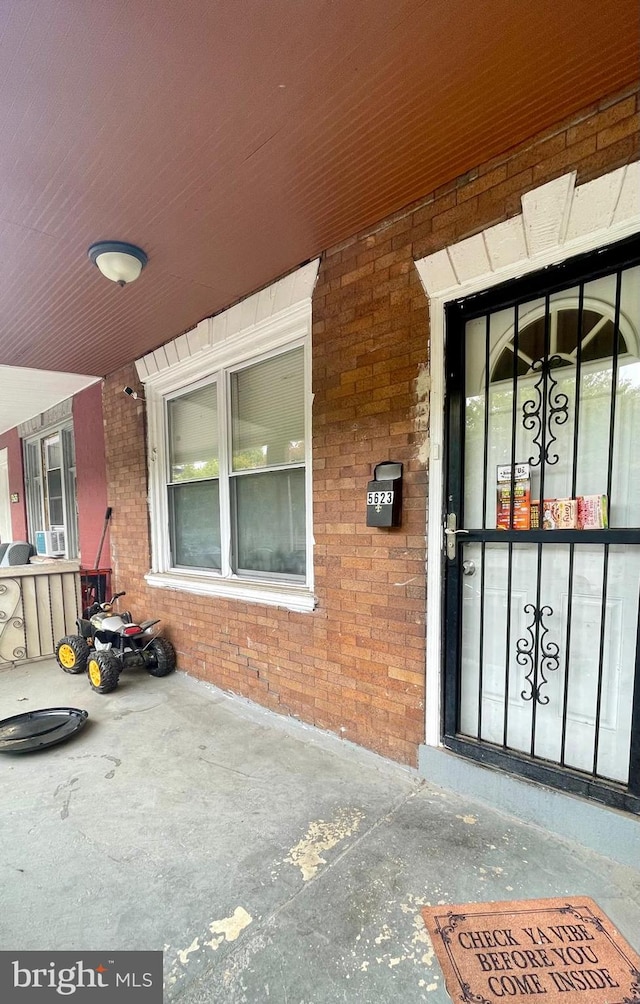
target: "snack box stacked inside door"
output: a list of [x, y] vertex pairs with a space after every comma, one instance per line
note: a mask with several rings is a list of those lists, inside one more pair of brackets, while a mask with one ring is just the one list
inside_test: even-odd
[[[542, 528], [547, 530], [568, 529], [588, 530], [593, 529], [606, 529], [608, 525], [607, 495], [591, 495], [574, 498], [556, 499], [545, 499], [542, 508]], [[540, 504], [538, 500], [531, 501], [530, 529], [540, 529]]]

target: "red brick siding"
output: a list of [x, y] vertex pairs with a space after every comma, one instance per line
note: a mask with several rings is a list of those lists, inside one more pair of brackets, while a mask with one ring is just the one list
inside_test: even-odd
[[[143, 578], [149, 559], [142, 407], [121, 394], [124, 384], [136, 385], [133, 366], [114, 374], [105, 385], [109, 495], [114, 508], [112, 536], [117, 588], [127, 589], [131, 606], [143, 616], [161, 616], [178, 651], [182, 669], [283, 713], [294, 715], [395, 759], [414, 765], [424, 731], [425, 591], [428, 424], [428, 308], [413, 261], [519, 212], [522, 193], [575, 168], [579, 184], [638, 157], [638, 95], [635, 90], [592, 107], [430, 194], [416, 204], [324, 253], [313, 301], [313, 442], [315, 562], [317, 610], [308, 614], [145, 587]], [[403, 525], [392, 531], [365, 527], [365, 489], [375, 463], [391, 458], [405, 463]]]
[[[86, 568], [94, 568], [102, 533], [107, 502], [107, 490], [105, 464], [104, 430], [101, 383], [96, 383], [75, 395], [72, 402], [73, 411], [77, 489], [79, 548], [82, 566]], [[107, 531], [101, 555], [100, 567], [109, 567], [110, 562], [109, 535]]]

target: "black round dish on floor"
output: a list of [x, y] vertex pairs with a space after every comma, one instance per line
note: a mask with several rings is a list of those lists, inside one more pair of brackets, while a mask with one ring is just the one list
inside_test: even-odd
[[17, 715], [0, 721], [0, 753], [9, 753], [30, 752], [49, 747], [66, 740], [82, 728], [88, 719], [88, 712], [77, 708], [61, 707], [36, 710]]

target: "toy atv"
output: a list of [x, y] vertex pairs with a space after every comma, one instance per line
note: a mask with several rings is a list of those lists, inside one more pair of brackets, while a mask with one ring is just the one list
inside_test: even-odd
[[144, 666], [151, 676], [161, 677], [170, 674], [176, 667], [175, 649], [168, 640], [155, 634], [151, 629], [159, 623], [159, 619], [133, 623], [131, 613], [113, 614], [113, 603], [126, 594], [122, 592], [114, 595], [109, 602], [96, 603], [85, 611], [85, 617], [77, 620], [78, 634], [63, 637], [56, 646], [56, 661], [66, 673], [77, 674], [87, 671], [90, 685], [96, 692], [104, 694], [112, 691], [118, 686], [120, 673], [126, 668], [133, 666]]

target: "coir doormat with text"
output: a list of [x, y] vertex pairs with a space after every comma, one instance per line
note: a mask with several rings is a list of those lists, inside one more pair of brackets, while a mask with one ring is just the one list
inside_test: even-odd
[[584, 897], [426, 907], [422, 913], [445, 977], [446, 988], [453, 1000], [481, 1004], [489, 1004], [527, 997], [544, 997], [545, 1004], [640, 1004], [640, 957], [629, 945], [594, 901]]

